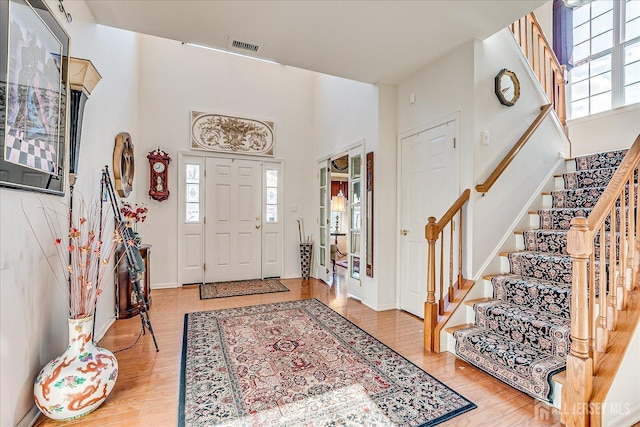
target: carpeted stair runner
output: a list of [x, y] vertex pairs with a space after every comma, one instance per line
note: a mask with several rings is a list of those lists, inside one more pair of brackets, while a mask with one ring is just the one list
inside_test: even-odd
[[[559, 208], [593, 208], [606, 188], [607, 187], [592, 187], [590, 188], [584, 188], [561, 190], [555, 190], [551, 192], [551, 195], [554, 207]], [[625, 199], [627, 205], [629, 200], [627, 193]], [[620, 200], [618, 200], [616, 205], [620, 206]], [[636, 195], [638, 186], [636, 184]]]
[[[546, 401], [553, 401], [552, 376], [565, 369], [566, 359], [570, 346], [570, 306], [572, 271], [571, 260], [566, 250], [567, 234], [572, 217], [589, 215], [628, 150], [620, 150], [575, 158], [575, 171], [566, 172], [561, 176], [565, 188], [551, 192], [552, 208], [537, 211], [540, 222], [539, 229], [523, 231], [524, 250], [506, 254], [509, 265], [509, 272], [491, 277], [493, 299], [476, 303], [473, 308], [475, 313], [475, 323], [472, 327], [456, 330], [454, 334], [457, 356], [514, 387], [536, 398]], [[607, 257], [611, 243], [611, 236], [607, 234], [605, 245]], [[596, 258], [599, 258], [600, 239], [596, 240]]]
[[[567, 243], [567, 230], [528, 230], [523, 232], [524, 247], [525, 251], [551, 253], [556, 254], [567, 255], [566, 245]], [[599, 259], [600, 241], [600, 236], [599, 234], [594, 237], [594, 243], [595, 257]], [[610, 234], [605, 235], [605, 257], [608, 258], [611, 238]], [[616, 234], [615, 240], [619, 245], [619, 234]]]

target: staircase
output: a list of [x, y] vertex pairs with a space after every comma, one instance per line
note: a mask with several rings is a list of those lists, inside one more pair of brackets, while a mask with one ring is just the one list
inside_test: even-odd
[[[579, 157], [567, 163], [567, 172], [556, 178], [556, 190], [542, 195], [545, 208], [531, 214], [532, 229], [516, 233], [518, 251], [501, 254], [503, 273], [485, 277], [492, 289], [492, 297], [466, 302], [473, 307], [474, 324], [448, 329], [454, 336], [456, 355], [462, 359], [532, 397], [552, 403], [560, 397], [554, 394], [552, 376], [565, 369], [570, 348], [572, 261], [567, 252], [567, 232], [573, 217], [588, 217], [627, 151], [622, 150]], [[608, 253], [611, 239], [607, 234], [604, 252]], [[597, 239], [596, 246], [602, 243]]]

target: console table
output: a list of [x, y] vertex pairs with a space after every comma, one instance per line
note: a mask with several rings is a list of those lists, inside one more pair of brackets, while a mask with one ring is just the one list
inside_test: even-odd
[[[121, 246], [116, 252], [116, 260], [119, 260], [116, 270], [116, 305], [118, 313], [118, 319], [123, 319], [130, 318], [139, 314], [139, 304], [136, 295], [133, 291], [133, 285], [131, 279], [130, 281], [127, 259]], [[139, 250], [144, 263], [145, 271], [140, 281], [140, 287], [145, 299], [147, 303], [147, 310], [151, 309], [150, 268], [150, 257], [151, 245], [140, 245]]]

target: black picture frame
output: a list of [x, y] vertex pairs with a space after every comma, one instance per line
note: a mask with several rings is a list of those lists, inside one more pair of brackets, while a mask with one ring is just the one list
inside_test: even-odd
[[17, 189], [61, 195], [65, 194], [68, 163], [67, 154], [67, 118], [68, 70], [70, 38], [43, 0], [10, 0], [0, 2], [1, 31], [0, 40], [0, 186]]

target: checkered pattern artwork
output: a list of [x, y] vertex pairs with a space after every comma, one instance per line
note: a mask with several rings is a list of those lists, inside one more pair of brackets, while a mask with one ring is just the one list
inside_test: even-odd
[[54, 144], [47, 140], [37, 139], [29, 140], [23, 139], [18, 136], [11, 134], [7, 134], [5, 141], [5, 160], [14, 163], [29, 167], [37, 170], [55, 175], [57, 174], [57, 157], [56, 148]]

